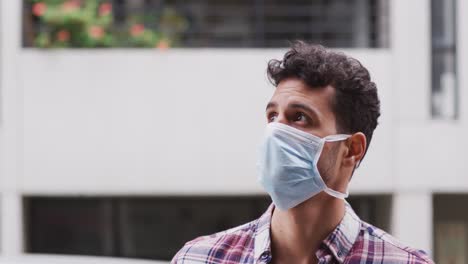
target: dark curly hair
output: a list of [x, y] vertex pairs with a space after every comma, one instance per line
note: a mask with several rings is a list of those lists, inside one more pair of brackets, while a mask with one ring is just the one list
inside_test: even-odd
[[335, 96], [332, 102], [332, 109], [336, 117], [336, 123], [339, 133], [352, 133], [361, 132], [366, 135], [367, 145], [366, 152], [371, 141], [373, 133], [378, 123], [378, 118], [380, 115], [380, 103], [377, 92], [376, 84], [372, 82], [368, 70], [357, 60], [347, 56], [343, 53], [330, 50], [320, 45], [307, 44], [301, 41], [296, 41], [292, 43], [290, 50], [284, 56], [282, 60], [278, 60], [274, 59], [269, 61], [267, 71], [268, 77], [271, 83], [276, 86], [282, 81], [291, 77], [300, 79], [308, 86], [312, 89], [325, 87], [329, 85], [335, 88]]

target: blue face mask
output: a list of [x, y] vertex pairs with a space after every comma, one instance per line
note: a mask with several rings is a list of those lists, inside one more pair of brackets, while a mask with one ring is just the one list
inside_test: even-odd
[[336, 198], [345, 199], [348, 195], [348, 191], [344, 194], [333, 190], [327, 187], [323, 180], [317, 167], [317, 163], [321, 154], [325, 142], [333, 142], [347, 139], [351, 135], [333, 135], [321, 138], [282, 123], [272, 122], [267, 125], [265, 135], [259, 151], [258, 170], [258, 180], [271, 197], [275, 206], [282, 210], [286, 210], [294, 207], [323, 191]]

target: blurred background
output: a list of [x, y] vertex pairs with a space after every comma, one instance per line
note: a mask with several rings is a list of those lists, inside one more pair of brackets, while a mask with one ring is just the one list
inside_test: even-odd
[[464, 151], [468, 148], [468, 96], [461, 87], [468, 85], [468, 2], [461, 0], [184, 0], [40, 0], [0, 1], [0, 250], [3, 257], [32, 253], [71, 254], [169, 260], [186, 241], [250, 221], [260, 216], [271, 202], [256, 181], [256, 150], [265, 125], [264, 108], [274, 89], [266, 79], [266, 65], [269, 59], [282, 57], [291, 40], [300, 39], [341, 50], [358, 59], [368, 68], [378, 87], [382, 103], [382, 116], [366, 158], [352, 180], [349, 200], [361, 218], [391, 233], [406, 243], [425, 250], [439, 263], [468, 264], [468, 158]]

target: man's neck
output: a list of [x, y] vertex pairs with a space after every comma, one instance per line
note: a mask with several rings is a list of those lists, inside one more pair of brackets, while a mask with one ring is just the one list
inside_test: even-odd
[[271, 223], [271, 234], [273, 263], [317, 263], [316, 253], [321, 243], [339, 224], [344, 216], [345, 210], [344, 201], [333, 198], [322, 192], [316, 196], [287, 211], [282, 211], [278, 209], [274, 210]]

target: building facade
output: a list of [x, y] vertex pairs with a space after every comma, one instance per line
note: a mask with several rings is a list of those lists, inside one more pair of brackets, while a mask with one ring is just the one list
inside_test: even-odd
[[[239, 23], [219, 28], [217, 32], [243, 32], [244, 40], [233, 44], [227, 40], [215, 42], [211, 48], [202, 37], [187, 41], [187, 46], [162, 51], [150, 49], [74, 49], [44, 50], [25, 46], [22, 26], [23, 6], [21, 1], [1, 1], [0, 6], [0, 189], [1, 255], [16, 255], [32, 252], [130, 256], [166, 259], [180, 243], [172, 229], [192, 235], [254, 219], [269, 202], [255, 178], [256, 149], [265, 124], [264, 107], [274, 88], [268, 83], [265, 72], [267, 60], [281, 57], [285, 50], [273, 37], [256, 38], [256, 33], [246, 33], [249, 26]], [[354, 19], [353, 34], [329, 39], [333, 46], [360, 60], [370, 71], [378, 87], [382, 105], [382, 116], [366, 158], [351, 182], [351, 201], [362, 217], [385, 229], [406, 243], [425, 250], [440, 263], [468, 263], [468, 221], [468, 158], [463, 152], [468, 146], [468, 96], [463, 87], [468, 86], [468, 17], [468, 1], [392, 0], [379, 5], [387, 16], [386, 20]], [[370, 1], [353, 1], [361, 13]], [[263, 36], [268, 36], [268, 20], [261, 20]], [[245, 212], [233, 218], [232, 212]]]

